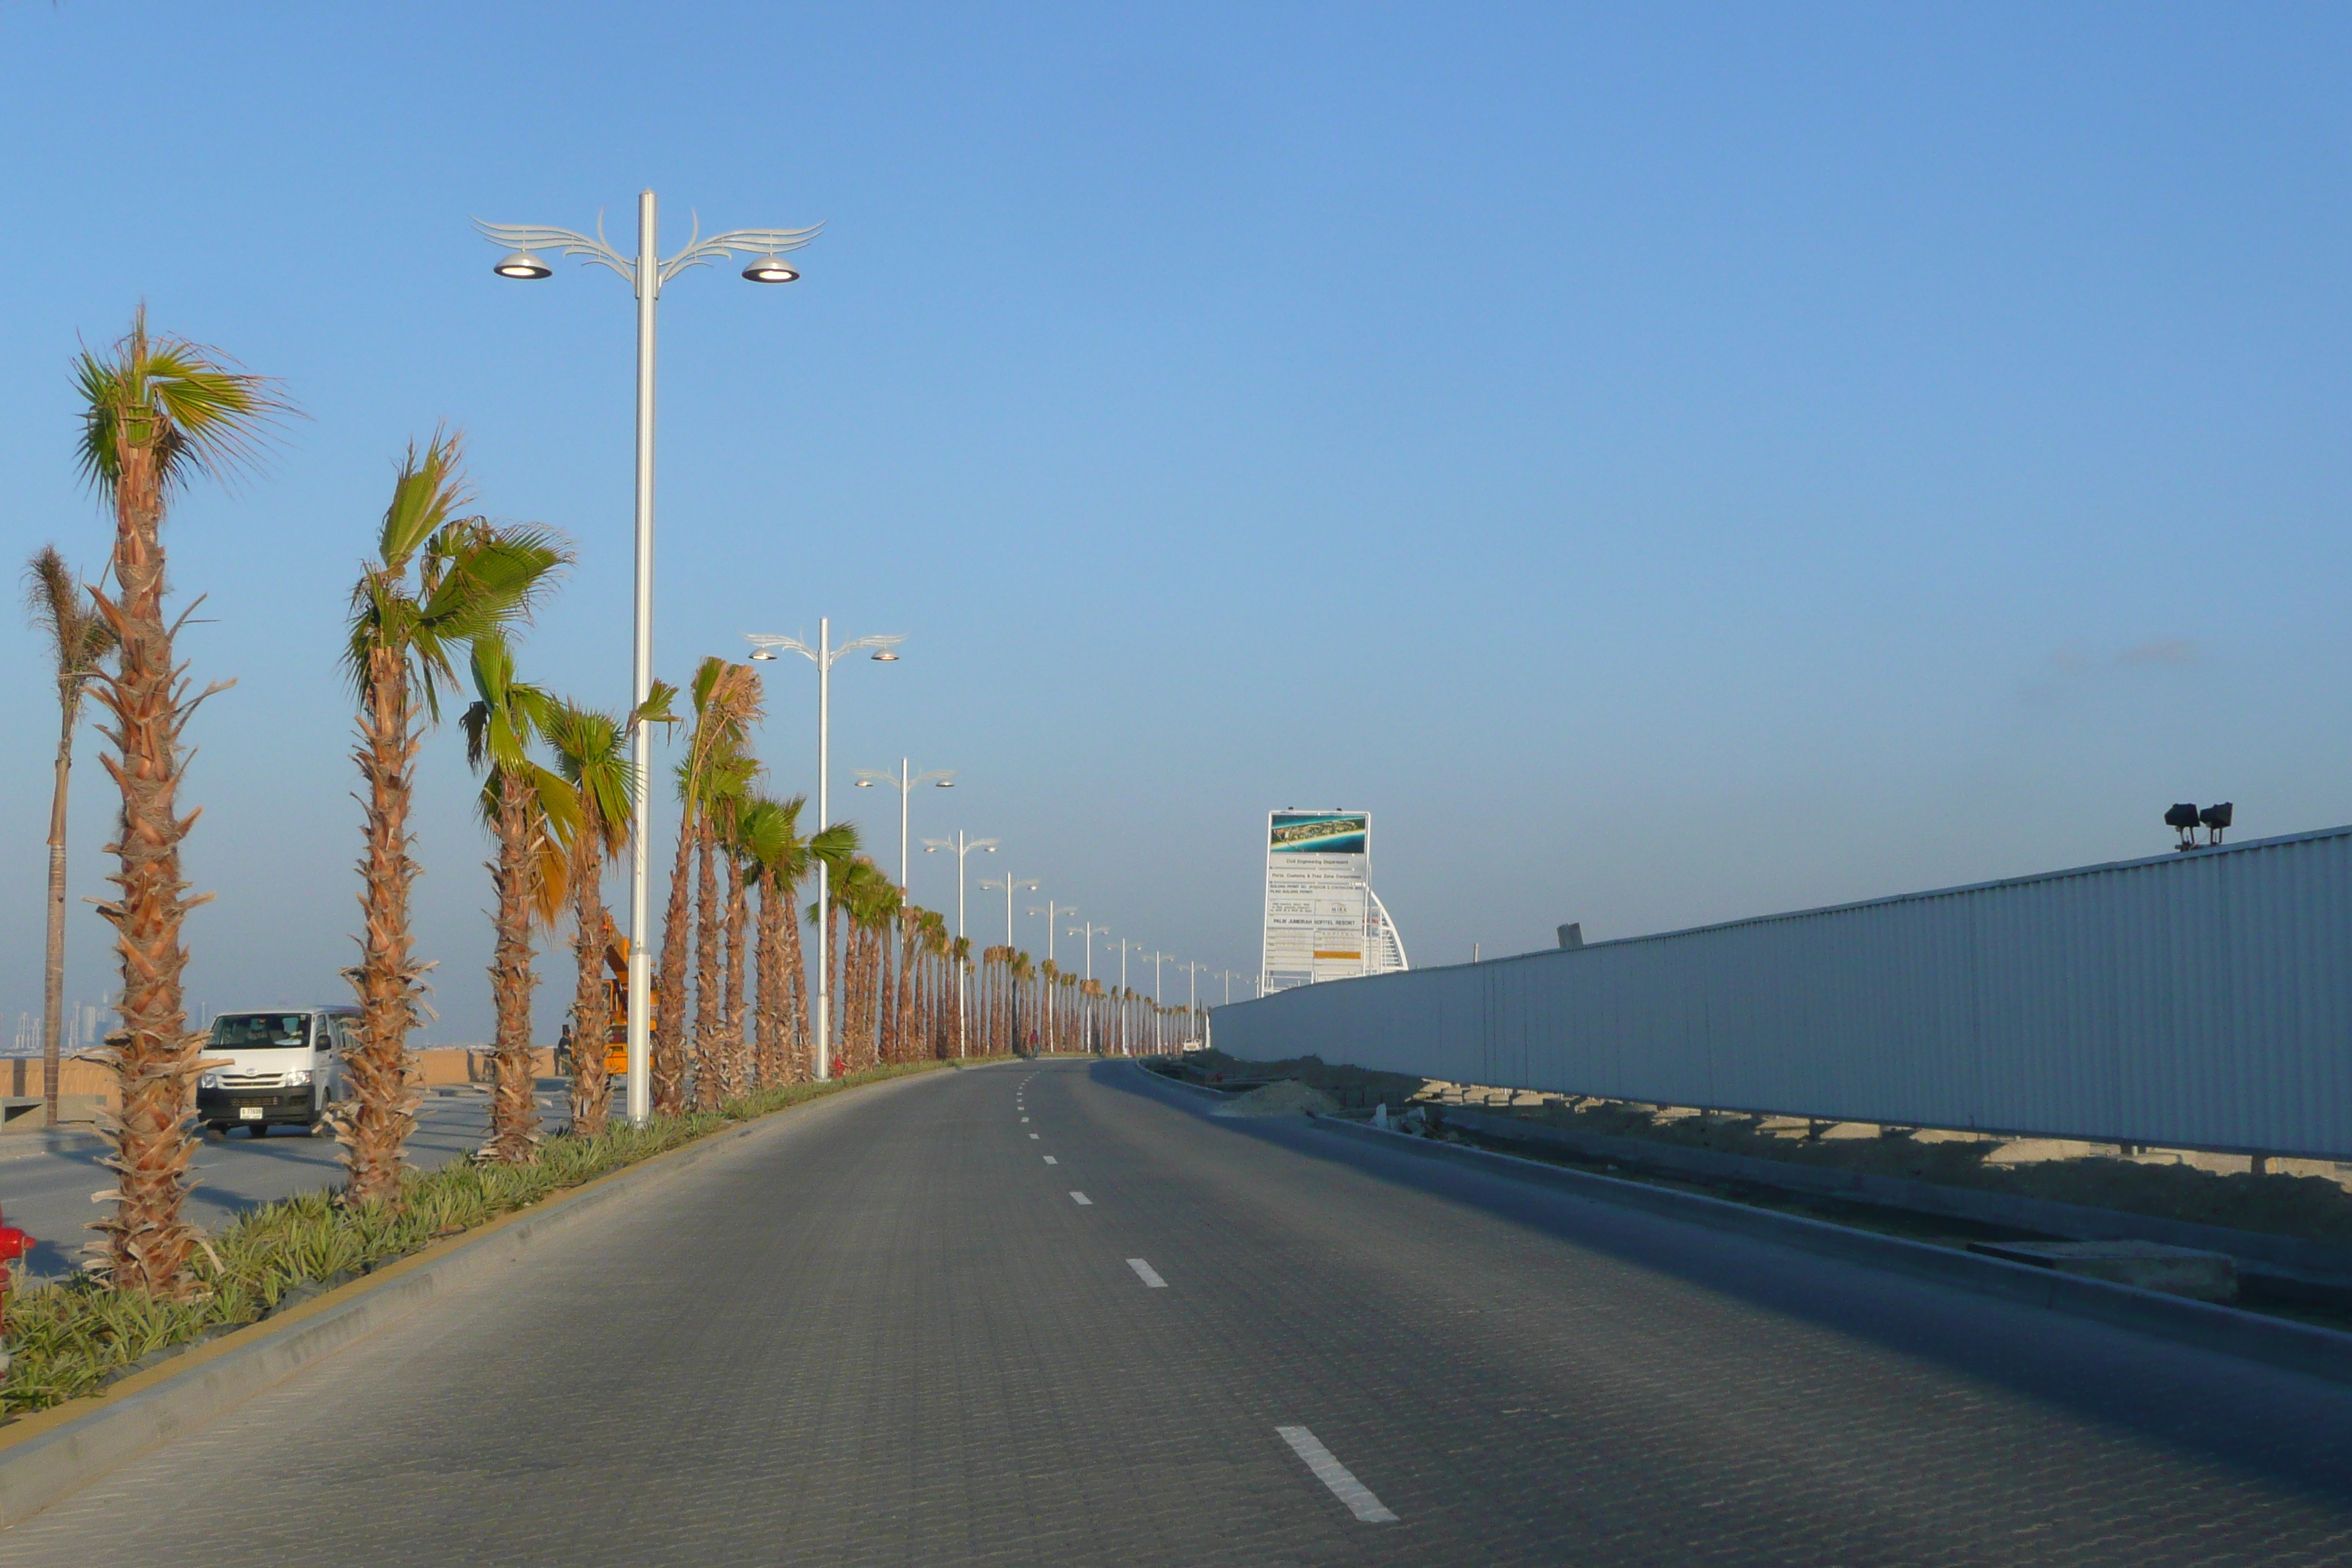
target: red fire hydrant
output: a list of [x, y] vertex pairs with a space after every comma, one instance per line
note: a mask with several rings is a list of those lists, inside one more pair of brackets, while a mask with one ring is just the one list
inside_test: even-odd
[[0, 1373], [5, 1373], [11, 1360], [5, 1341], [6, 1294], [13, 1283], [14, 1266], [36, 1247], [35, 1238], [21, 1229], [0, 1223]]

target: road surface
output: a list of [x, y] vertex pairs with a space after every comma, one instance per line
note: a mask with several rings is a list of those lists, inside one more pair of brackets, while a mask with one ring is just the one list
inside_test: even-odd
[[812, 1104], [536, 1247], [514, 1266], [293, 1378], [0, 1537], [0, 1562], [28, 1568], [92, 1563], [1150, 1564], [2308, 1564], [2352, 1561], [2352, 1389], [1340, 1139], [1301, 1124], [1210, 1120], [1194, 1099], [1123, 1065], [1062, 1062], [928, 1074]]

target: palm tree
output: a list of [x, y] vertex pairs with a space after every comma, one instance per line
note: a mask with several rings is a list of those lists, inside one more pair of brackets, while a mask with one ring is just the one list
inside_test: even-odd
[[717, 862], [722, 841], [730, 836], [736, 805], [749, 792], [758, 766], [737, 744], [729, 744], [709, 757], [703, 772], [697, 819], [696, 1023], [691, 1041], [696, 1107], [703, 1110], [717, 1110], [728, 1095], [725, 1067], [729, 1006], [721, 989], [725, 958]]
[[784, 1075], [782, 1047], [788, 1023], [782, 975], [782, 927], [792, 907], [792, 890], [781, 881], [782, 874], [803, 847], [794, 831], [800, 800], [784, 803], [762, 796], [747, 801], [737, 816], [736, 850], [760, 901], [752, 948], [755, 992], [751, 1076], [755, 1085], [781, 1082]]
[[706, 772], [720, 754], [741, 748], [751, 724], [762, 715], [761, 689], [757, 672], [748, 664], [734, 664], [713, 656], [701, 661], [689, 686], [694, 715], [687, 752], [677, 770], [677, 788], [684, 807], [667, 906], [657, 986], [659, 1006], [654, 1032], [653, 1099], [656, 1110], [671, 1115], [683, 1110], [688, 1050], [686, 1033], [688, 947], [693, 922], [690, 857], [699, 840]]
[[495, 1164], [533, 1163], [539, 1137], [531, 1026], [532, 995], [537, 981], [531, 942], [533, 921], [552, 927], [565, 888], [567, 849], [579, 820], [576, 793], [561, 776], [531, 759], [531, 745], [553, 720], [558, 704], [545, 690], [516, 679], [505, 638], [494, 632], [475, 640], [470, 665], [477, 699], [463, 718], [469, 765], [487, 772], [478, 807], [497, 843], [498, 858], [490, 866], [496, 897], [494, 954], [490, 968], [496, 1023], [490, 1134], [482, 1154]]
[[101, 1127], [119, 1181], [114, 1213], [98, 1223], [92, 1266], [119, 1288], [184, 1300], [197, 1288], [189, 1263], [199, 1239], [181, 1215], [193, 1152], [188, 1100], [203, 1037], [185, 1028], [181, 929], [192, 900], [181, 877], [180, 847], [196, 814], [181, 815], [177, 795], [186, 759], [181, 733], [206, 692], [188, 697], [163, 610], [167, 564], [161, 530], [173, 492], [198, 476], [228, 477], [253, 465], [270, 423], [290, 409], [263, 379], [229, 367], [217, 354], [182, 340], [148, 334], [142, 306], [127, 335], [104, 355], [85, 350], [74, 367], [84, 418], [79, 466], [114, 512], [116, 529], [110, 567], [117, 595], [93, 591], [94, 607], [119, 644], [115, 666], [92, 683], [114, 751], [104, 762], [121, 792], [114, 898], [99, 910], [116, 929], [121, 976], [121, 1023], [100, 1057], [113, 1068], [120, 1110], [114, 1125]]
[[377, 553], [354, 585], [345, 663], [360, 705], [358, 760], [364, 791], [362, 961], [352, 975], [361, 1007], [357, 1043], [344, 1063], [352, 1097], [336, 1115], [338, 1137], [346, 1145], [350, 1202], [397, 1204], [402, 1165], [420, 1093], [408, 1080], [407, 1034], [423, 1020], [424, 965], [413, 959], [409, 891], [418, 868], [409, 855], [408, 816], [423, 731], [438, 719], [441, 689], [456, 681], [451, 658], [458, 647], [526, 615], [570, 554], [551, 533], [539, 528], [491, 525], [485, 518], [455, 516], [471, 497], [463, 477], [460, 437], [438, 432], [421, 452], [413, 442], [401, 463], [377, 541]]
[[45, 1126], [58, 1125], [64, 984], [68, 786], [85, 681], [100, 674], [101, 662], [117, 646], [114, 630], [90, 605], [54, 544], [43, 546], [28, 562], [25, 579], [26, 605], [33, 625], [46, 635], [61, 710], [49, 827], [43, 1036]]
[[[626, 721], [611, 714], [565, 702], [551, 716], [545, 733], [559, 760], [559, 770], [576, 794], [578, 816], [567, 876], [573, 902], [576, 979], [572, 1017], [574, 1043], [570, 1125], [574, 1135], [595, 1136], [604, 1131], [609, 1107], [604, 1053], [614, 1009], [607, 997], [606, 949], [612, 944], [611, 923], [601, 896], [602, 868], [626, 848], [635, 796]], [[631, 718], [643, 722], [667, 722], [674, 689], [656, 680], [646, 701]]]

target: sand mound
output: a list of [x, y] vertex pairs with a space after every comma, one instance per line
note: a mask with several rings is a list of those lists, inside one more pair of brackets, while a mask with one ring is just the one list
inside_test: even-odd
[[1332, 1112], [1338, 1109], [1335, 1101], [1319, 1090], [1296, 1080], [1284, 1080], [1266, 1085], [1217, 1107], [1211, 1114], [1221, 1117], [1257, 1117]]

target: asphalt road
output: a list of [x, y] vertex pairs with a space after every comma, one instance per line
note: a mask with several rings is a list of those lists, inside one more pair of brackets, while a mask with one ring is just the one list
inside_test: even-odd
[[1124, 1066], [1060, 1063], [922, 1075], [795, 1110], [725, 1151], [134, 1464], [0, 1538], [0, 1562], [25, 1567], [89, 1563], [1055, 1564], [2325, 1563], [2352, 1560], [2352, 1390], [1342, 1140], [1303, 1125], [1211, 1121], [1192, 1100]]
[[[34, 1135], [16, 1135], [0, 1142], [0, 1213], [8, 1224], [28, 1231], [39, 1244], [29, 1259], [31, 1278], [58, 1278], [80, 1268], [89, 1224], [101, 1214], [91, 1194], [112, 1187], [115, 1176], [98, 1163], [105, 1150], [94, 1137], [71, 1137], [52, 1152], [12, 1147]], [[341, 1183], [342, 1147], [331, 1139], [313, 1139], [298, 1130], [281, 1128], [258, 1140], [243, 1130], [223, 1140], [208, 1140], [194, 1163], [197, 1179], [186, 1211], [197, 1225], [212, 1227], [242, 1209]], [[470, 1089], [455, 1094], [432, 1093], [419, 1105], [419, 1126], [407, 1149], [412, 1163], [425, 1170], [472, 1154], [488, 1138], [488, 1096]], [[566, 1102], [555, 1080], [542, 1080], [540, 1114], [549, 1129], [564, 1125]]]

